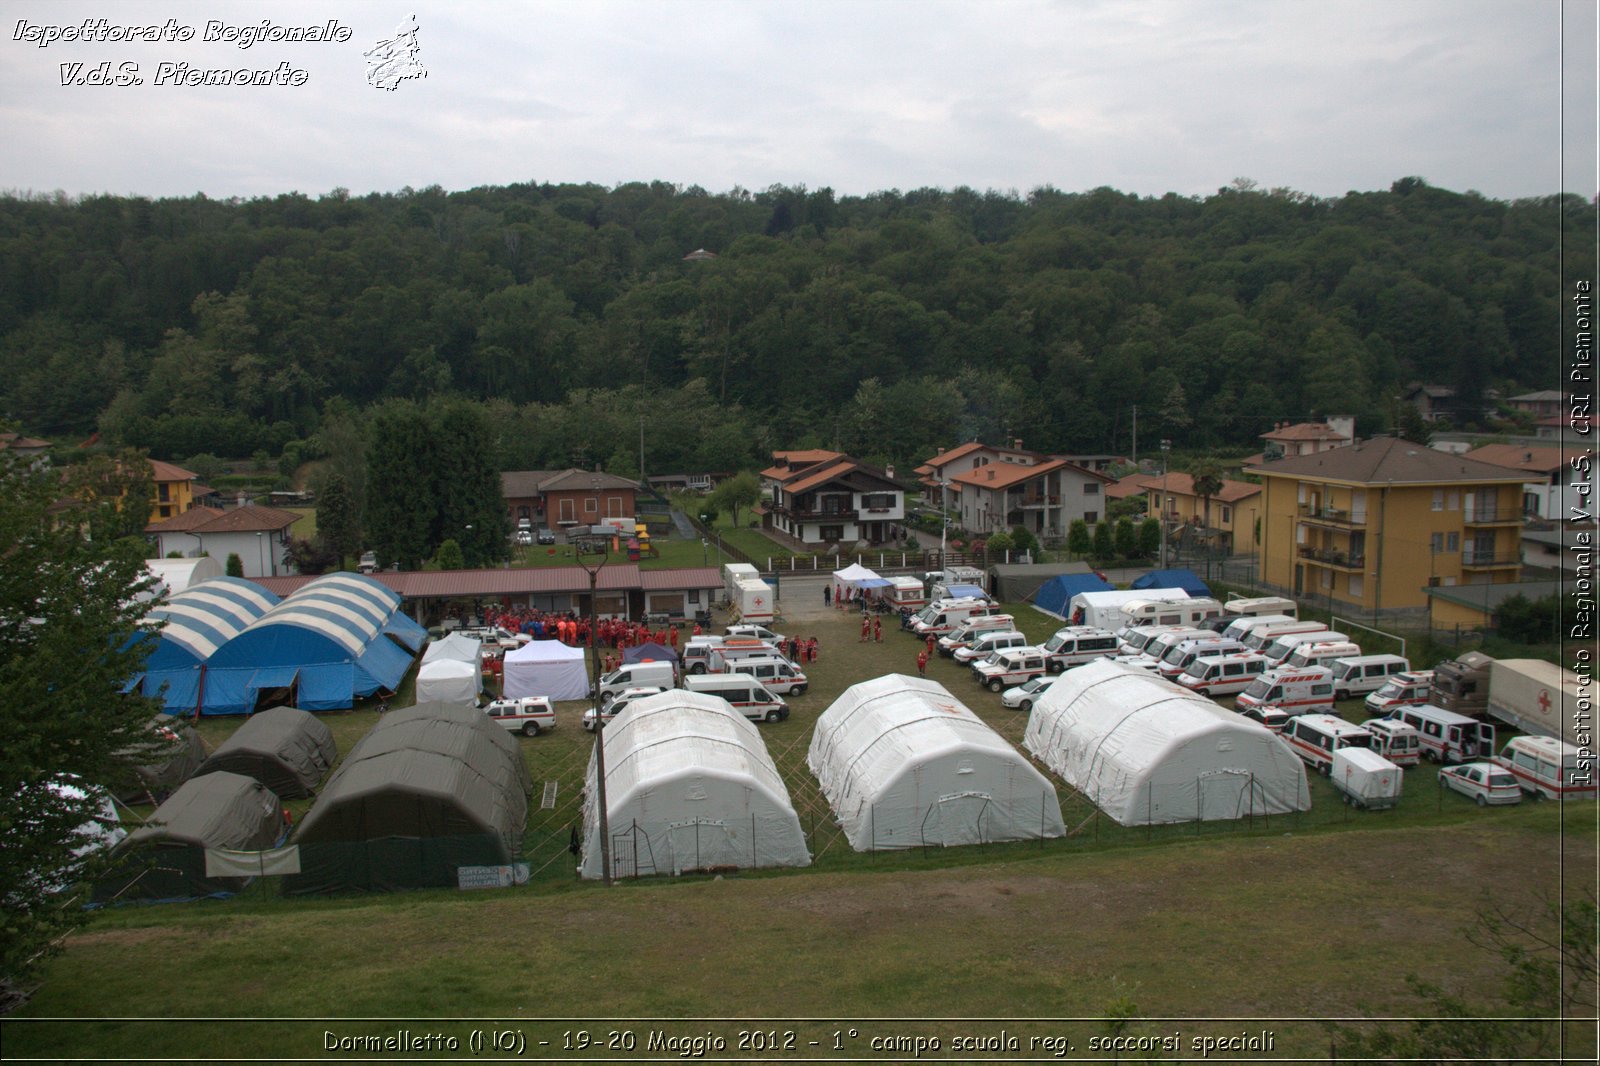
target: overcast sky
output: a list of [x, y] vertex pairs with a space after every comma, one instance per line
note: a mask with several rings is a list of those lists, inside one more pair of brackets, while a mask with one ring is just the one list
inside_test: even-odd
[[[793, 183], [851, 194], [926, 186], [1079, 191], [1104, 185], [1144, 195], [1207, 195], [1239, 176], [1324, 196], [1384, 188], [1403, 175], [1504, 200], [1567, 191], [1596, 195], [1594, 0], [1171, 0], [969, 0], [965, 2], [788, 0], [492, 2], [24, 2], [0, 0], [0, 190], [228, 197], [440, 186], [450, 190], [527, 181], [616, 183], [656, 179], [718, 191]], [[87, 18], [118, 25], [178, 24], [196, 31], [188, 42], [54, 42], [40, 48], [35, 27], [79, 25]], [[423, 77], [402, 81], [391, 92], [368, 84], [368, 52], [414, 12]], [[160, 64], [299, 71], [304, 84], [232, 87], [156, 85]], [[283, 27], [337, 22], [351, 32], [346, 43], [205, 42], [207, 22], [256, 27], [264, 19]], [[81, 78], [108, 60], [113, 74], [135, 64], [141, 86], [63, 85], [63, 66]]]

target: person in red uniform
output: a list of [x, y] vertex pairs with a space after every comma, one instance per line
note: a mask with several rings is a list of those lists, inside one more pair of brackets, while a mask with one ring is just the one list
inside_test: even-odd
[[926, 676], [926, 668], [928, 660], [928, 654], [925, 649], [918, 653], [916, 661], [920, 678]]
[[871, 621], [869, 616], [863, 615], [861, 625], [859, 642], [869, 642], [871, 626]]
[[875, 642], [882, 642], [882, 630], [881, 617], [874, 616], [872, 620], [873, 637]]

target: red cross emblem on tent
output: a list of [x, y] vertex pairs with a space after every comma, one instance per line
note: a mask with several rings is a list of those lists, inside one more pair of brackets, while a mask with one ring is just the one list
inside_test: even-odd
[[1551, 700], [1547, 689], [1541, 689], [1538, 698], [1538, 702], [1543, 712], [1548, 714], [1551, 704]]

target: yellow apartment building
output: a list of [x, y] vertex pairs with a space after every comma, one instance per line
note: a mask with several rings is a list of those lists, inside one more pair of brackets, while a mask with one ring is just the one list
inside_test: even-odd
[[1426, 608], [1428, 587], [1510, 583], [1519, 580], [1523, 474], [1395, 438], [1378, 438], [1323, 452], [1278, 460], [1251, 469], [1262, 478], [1262, 573], [1264, 581], [1298, 595], [1329, 600], [1334, 606], [1369, 612]]
[[1218, 550], [1228, 555], [1251, 554], [1259, 549], [1262, 489], [1261, 485], [1221, 478], [1221, 490], [1206, 501], [1194, 490], [1194, 479], [1190, 474], [1173, 471], [1168, 474], [1143, 475], [1147, 498], [1147, 514], [1161, 517], [1167, 532], [1186, 525], [1202, 532], [1216, 544]]

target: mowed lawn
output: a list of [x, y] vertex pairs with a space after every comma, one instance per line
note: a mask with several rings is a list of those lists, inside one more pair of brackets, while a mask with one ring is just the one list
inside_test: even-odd
[[[536, 784], [525, 847], [535, 875], [527, 887], [483, 893], [428, 892], [327, 900], [261, 898], [108, 910], [72, 940], [21, 1017], [102, 1018], [106, 1016], [424, 1018], [1097, 1018], [1122, 998], [1143, 1018], [1399, 1016], [1421, 1009], [1404, 978], [1413, 973], [1477, 1003], [1500, 1003], [1502, 964], [1465, 939], [1475, 913], [1491, 898], [1531, 914], [1542, 891], [1554, 897], [1563, 859], [1576, 877], [1594, 870], [1594, 804], [1482, 810], [1437, 788], [1432, 766], [1407, 771], [1406, 800], [1393, 812], [1350, 812], [1323, 779], [1313, 778], [1313, 812], [1263, 821], [1134, 829], [1119, 828], [1057, 780], [1070, 837], [1059, 841], [859, 855], [848, 848], [804, 762], [815, 719], [849, 683], [891, 672], [915, 673], [916, 642], [889, 622], [880, 643], [860, 643], [858, 617], [838, 611], [778, 628], [821, 641], [810, 693], [790, 698], [791, 719], [759, 728], [789, 787], [816, 860], [810, 870], [644, 879], [606, 888], [576, 881], [568, 844], [593, 739], [577, 725], [583, 704], [559, 704], [557, 731], [521, 741]], [[193, 1056], [191, 1028], [102, 1022], [63, 1030], [16, 1020], [4, 1026], [6, 1055]], [[928, 671], [1019, 748], [1026, 716], [1007, 710], [948, 659], [935, 658]], [[229, 1055], [318, 1055], [306, 1026], [228, 1026]], [[1326, 1055], [1329, 1032], [1317, 1021], [1273, 1024], [1278, 1054]], [[344, 752], [377, 718], [374, 710], [325, 715]], [[1023, 629], [1041, 640], [1060, 623], [1021, 605], [1011, 605]], [[209, 719], [201, 730], [212, 746], [238, 723]], [[542, 783], [555, 783], [555, 805], [541, 808]], [[1149, 1020], [1129, 1030], [1156, 1033], [1176, 1027]], [[944, 1038], [973, 1028], [949, 1022]]]

